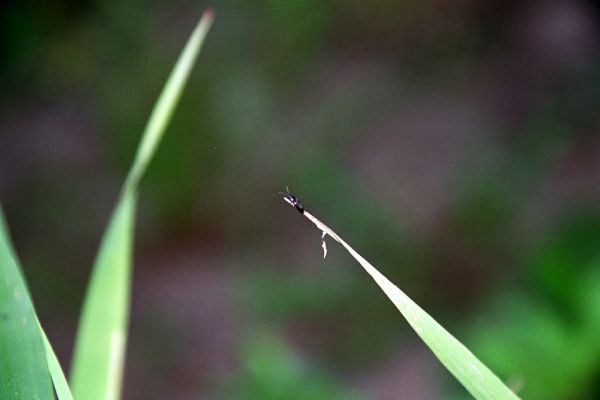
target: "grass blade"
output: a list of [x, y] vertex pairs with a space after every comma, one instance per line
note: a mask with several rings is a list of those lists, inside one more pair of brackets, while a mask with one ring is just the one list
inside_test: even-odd
[[[49, 371], [59, 400], [73, 400], [65, 375], [38, 319], [25, 284], [24, 280], [20, 278], [25, 289], [24, 293], [27, 295], [21, 300], [30, 302], [38, 331], [37, 334], [43, 342], [45, 356], [47, 364], [47, 371], [43, 373], [46, 377]], [[3, 274], [8, 274], [9, 268], [16, 268], [20, 276], [21, 276], [19, 263], [15, 255], [1, 211], [0, 212], [0, 263], [3, 265], [1, 269]], [[6, 353], [2, 350], [0, 359], [7, 361], [7, 364], [13, 368], [17, 368], [20, 364], [19, 360], [14, 360], [10, 354]], [[6, 382], [3, 377], [1, 383], [0, 394], [2, 394], [2, 399], [11, 398], [8, 393], [1, 392], [3, 387], [7, 389], [17, 384]], [[14, 333], [13, 329], [9, 326], [3, 325], [7, 320], [0, 316], [1, 321], [1, 327], [0, 331], [6, 334]], [[25, 385], [29, 389], [34, 390], [40, 385], [32, 381], [24, 379], [20, 386]], [[16, 391], [26, 398], [44, 398], [22, 390]], [[9, 306], [2, 301], [0, 306], [2, 310], [0, 315], [9, 315]], [[19, 354], [25, 355], [28, 351], [22, 349], [18, 346], [11, 346], [10, 349], [18, 349]], [[0, 287], [1, 293], [13, 293], [8, 287]], [[43, 363], [36, 359], [34, 369], [42, 368]], [[33, 351], [38, 351], [37, 344], [26, 349]], [[2, 281], [8, 283], [15, 280], [7, 278]], [[45, 387], [46, 385], [45, 380], [37, 380]], [[22, 333], [20, 327], [18, 333]], [[51, 394], [51, 398], [55, 398]]]
[[126, 190], [135, 190], [155, 151], [178, 102], [200, 50], [214, 18], [214, 12], [209, 8], [203, 15], [200, 21], [188, 40], [156, 103], [145, 128], [133, 165], [129, 173], [125, 186]]
[[54, 388], [59, 400], [73, 400], [73, 398], [70, 389], [63, 371], [51, 345], [38, 319], [38, 325], [42, 335], [45, 349], [48, 368], [54, 385]]
[[90, 399], [115, 399], [119, 397], [124, 358], [129, 302], [129, 296], [133, 226], [136, 197], [131, 191], [125, 191], [112, 217], [104, 237], [95, 263], [82, 314], [79, 331], [76, 341], [71, 379], [71, 385], [75, 398]]
[[90, 283], [84, 304], [74, 353], [71, 383], [74, 397], [78, 399], [95, 400], [119, 399], [124, 359], [129, 307], [133, 236], [138, 184], [146, 169], [158, 145], [182, 92], [213, 19], [213, 12], [209, 9], [204, 14], [185, 46], [154, 108], [147, 124], [132, 167], [125, 182], [121, 195], [104, 236], [94, 265]]
[[46, 363], [46, 358], [42, 336], [38, 325], [33, 305], [10, 241], [3, 214], [0, 209], [0, 399], [33, 399], [42, 400], [54, 398], [50, 377]]
[[[323, 236], [328, 235], [341, 244], [375, 281], [397, 308], [416, 332], [441, 362], [455, 377], [476, 399], [494, 400], [519, 399], [506, 385], [470, 351], [402, 291], [359, 254], [331, 229], [307, 211], [303, 209], [302, 214], [316, 225], [323, 232]], [[288, 194], [288, 199], [292, 198]], [[294, 206], [290, 201], [286, 201]]]

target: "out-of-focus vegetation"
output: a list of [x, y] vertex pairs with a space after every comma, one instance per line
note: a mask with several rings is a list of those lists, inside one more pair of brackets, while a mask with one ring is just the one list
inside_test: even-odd
[[129, 319], [135, 219], [140, 182], [157, 149], [173, 115], [213, 20], [214, 12], [209, 9], [203, 15], [180, 54], [156, 102], [144, 129], [136, 154], [103, 237], [93, 269], [83, 305], [73, 353], [72, 375], [70, 383], [76, 398], [107, 400], [120, 398]]
[[[348, 256], [331, 243], [327, 260], [322, 261], [319, 233], [287, 208], [276, 193], [287, 186], [396, 283], [528, 399], [599, 397], [600, 351], [596, 333], [600, 331], [600, 122], [599, 16], [594, 4], [586, 1], [526, 2], [302, 2], [220, 2], [213, 4], [219, 17], [188, 88], [142, 190], [136, 250], [131, 331], [125, 381], [125, 398], [216, 398], [243, 392], [258, 398], [279, 398], [282, 389], [300, 387], [315, 398], [421, 399], [465, 395], [421, 344], [385, 298]], [[0, 194], [38, 311], [61, 360], [67, 362], [92, 258], [150, 109], [175, 56], [206, 3], [156, 1], [150, 4], [125, 2], [56, 2], [46, 5], [23, 2], [5, 5], [0, 15], [2, 132], [0, 136]]]

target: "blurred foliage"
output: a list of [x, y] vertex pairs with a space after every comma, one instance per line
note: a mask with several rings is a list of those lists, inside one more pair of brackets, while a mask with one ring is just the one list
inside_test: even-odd
[[304, 360], [272, 332], [250, 341], [243, 356], [244, 364], [243, 380], [233, 384], [233, 389], [229, 395], [233, 398], [276, 400], [285, 399], [364, 399], [369, 397], [354, 393], [323, 370], [319, 370]]
[[533, 255], [526, 265], [527, 270], [531, 272], [531, 279], [528, 285], [520, 290], [503, 294], [497, 298], [491, 312], [483, 318], [473, 333], [475, 350], [506, 376], [512, 376], [522, 387], [522, 397], [536, 399], [551, 398], [588, 398], [597, 387], [600, 364], [600, 342], [596, 339], [600, 328], [600, 305], [598, 293], [600, 286], [600, 213], [589, 209], [567, 214], [559, 224], [548, 232], [548, 237], [533, 251]]
[[[141, 293], [154, 281], [186, 288], [193, 270], [200, 286], [214, 274], [217, 289], [180, 289], [186, 299], [164, 312], [181, 343], [164, 345], [197, 349], [202, 354], [190, 362], [185, 353], [132, 356], [125, 381], [126, 398], [163, 393], [164, 387], [181, 388], [173, 397], [228, 393], [232, 381], [238, 393], [253, 393], [256, 398], [277, 398], [284, 384], [330, 398], [351, 398], [364, 382], [414, 346], [409, 329], [365, 275], [332, 242], [327, 260], [321, 259], [319, 234], [281, 202], [277, 194], [288, 186], [308, 207], [345, 238], [504, 378], [513, 380], [526, 399], [598, 398], [600, 374], [597, 334], [600, 322], [599, 156], [600, 62], [597, 34], [600, 29], [597, 6], [587, 1], [526, 2], [270, 1], [217, 1], [215, 27], [150, 172], [142, 183], [134, 284]], [[21, 2], [4, 5], [0, 18], [2, 133], [0, 137], [0, 194], [41, 318], [51, 321], [48, 332], [53, 343], [73, 333], [93, 254], [146, 119], [185, 37], [208, 2]], [[131, 314], [139, 332], [162, 339], [169, 328], [153, 320], [142, 302]], [[234, 335], [227, 354], [216, 356], [198, 339]], [[427, 385], [453, 396], [464, 392], [445, 380]], [[219, 365], [233, 358], [236, 364], [216, 379], [206, 365]], [[155, 290], [158, 304], [169, 304], [178, 293]], [[206, 311], [201, 324], [190, 323], [189, 308]], [[149, 370], [165, 372], [151, 380], [138, 376]], [[391, 389], [400, 380], [380, 378]], [[265, 332], [263, 342], [252, 337], [255, 331]], [[64, 360], [71, 348], [62, 345]]]

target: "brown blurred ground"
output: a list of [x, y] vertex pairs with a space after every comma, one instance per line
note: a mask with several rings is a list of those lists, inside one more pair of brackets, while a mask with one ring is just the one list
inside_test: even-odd
[[[143, 182], [137, 230], [131, 328], [124, 399], [244, 398], [248, 399], [341, 398], [408, 399], [467, 398], [356, 264], [332, 242], [327, 260], [321, 260], [320, 234], [283, 203], [277, 193], [288, 186], [308, 208], [335, 229], [504, 378], [523, 383], [523, 397], [567, 399], [600, 397], [600, 349], [586, 338], [600, 326], [600, 301], [592, 288], [600, 288], [600, 169], [600, 57], [598, 8], [595, 2], [575, 1], [480, 2], [304, 1], [294, 2], [216, 2], [217, 21], [148, 177]], [[38, 309], [63, 362], [68, 365], [80, 307], [95, 250], [154, 99], [194, 23], [208, 3], [156, 1], [148, 4], [108, 2], [15, 3], [2, 6], [2, 86], [0, 94], [0, 196]]]

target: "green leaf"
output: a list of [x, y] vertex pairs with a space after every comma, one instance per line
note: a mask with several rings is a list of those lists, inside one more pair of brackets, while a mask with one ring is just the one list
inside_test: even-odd
[[98, 399], [107, 400], [119, 398], [123, 371], [130, 295], [130, 285], [132, 262], [133, 235], [138, 185], [157, 147], [176, 106], [213, 19], [213, 10], [207, 10], [187, 42], [155, 106], [147, 124], [132, 167], [123, 188], [121, 195], [104, 236], [94, 265], [90, 283], [84, 304], [74, 353], [71, 385], [75, 399], [93, 400]]
[[119, 397], [124, 359], [129, 302], [133, 226], [136, 197], [132, 191], [126, 191], [115, 211], [101, 244], [100, 250], [93, 269], [93, 273], [85, 302], [76, 343], [71, 380], [71, 385], [75, 398], [90, 399], [115, 399]]
[[[23, 380], [23, 383], [18, 383], [7, 375], [2, 374], [0, 393], [2, 399], [23, 398], [45, 398], [29, 392], [28, 390], [35, 390], [41, 385], [45, 388], [49, 370], [59, 400], [73, 400], [64, 373], [39, 321], [24, 280], [22, 276], [20, 267], [9, 238], [1, 210], [0, 211], [0, 255], [1, 273], [6, 276], [0, 284], [0, 290], [2, 294], [19, 293], [25, 293], [20, 300], [27, 304], [22, 305], [22, 310], [29, 315], [28, 309], [32, 309], [37, 332], [30, 334], [38, 337], [43, 341], [43, 345], [47, 368], [41, 368], [42, 364], [37, 359], [34, 365], [36, 374], [40, 374], [39, 369], [43, 369], [44, 378], [35, 380]], [[13, 335], [15, 331], [8, 319], [8, 315], [15, 314], [10, 311], [11, 305], [5, 304], [5, 300], [0, 294], [0, 338], [4, 334]], [[22, 367], [22, 361], [13, 359], [12, 355], [4, 352], [4, 345], [8, 349], [17, 349], [19, 345], [13, 345], [2, 339], [0, 355], [2, 360], [6, 360], [7, 365], [14, 369]], [[19, 350], [18, 354], [26, 355], [28, 351], [39, 351], [36, 338], [34, 345], [26, 346], [26, 350]], [[27, 391], [17, 389], [15, 393], [20, 395], [12, 398], [9, 392], [5, 393], [1, 390], [9, 391], [18, 384], [20, 388], [25, 384]], [[16, 286], [13, 292], [9, 287], [12, 281], [24, 289], [19, 290]], [[12, 276], [11, 270], [16, 268], [17, 274]], [[22, 321], [28, 320], [28, 316], [24, 315]], [[20, 326], [16, 332], [22, 333]], [[8, 285], [4, 288], [1, 283]], [[27, 376], [22, 373], [18, 376]], [[49, 398], [54, 399], [53, 394]], [[24, 335], [21, 339], [26, 338]]]
[[138, 147], [136, 156], [125, 185], [125, 190], [137, 190], [137, 186], [147, 167], [161, 139], [174, 111], [180, 97], [214, 18], [213, 9], [207, 9], [189, 39], [167, 81], [156, 103], [145, 128], [141, 142]]
[[47, 363], [55, 390], [59, 400], [73, 400], [73, 398], [70, 389], [63, 371], [51, 345], [38, 319], [39, 330], [40, 329], [44, 343], [46, 354]]
[[26, 285], [14, 254], [2, 212], [0, 211], [0, 398], [4, 400], [15, 399], [54, 399], [53, 392], [47, 365], [43, 341], [37, 322], [33, 305]]
[[516, 395], [490, 370], [470, 351], [425, 311], [367, 261], [357, 253], [346, 243], [342, 241], [342, 244], [371, 276], [406, 319], [411, 326], [442, 363], [471, 394], [477, 399], [499, 400], [504, 399], [519, 399]]
[[[307, 211], [302, 214], [312, 222], [323, 232], [323, 236], [328, 235], [341, 244], [375, 281], [401, 313], [416, 332], [441, 362], [476, 399], [494, 400], [519, 399], [506, 385], [470, 351], [402, 291], [359, 254], [331, 229]], [[325, 241], [323, 245], [325, 250]]]

